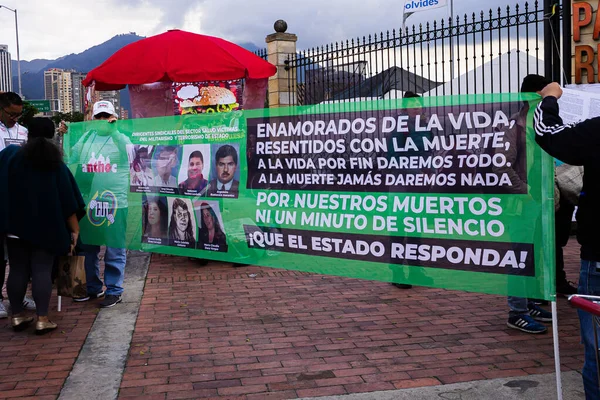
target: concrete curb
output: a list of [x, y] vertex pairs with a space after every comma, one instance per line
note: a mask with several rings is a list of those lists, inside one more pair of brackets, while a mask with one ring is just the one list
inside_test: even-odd
[[[299, 400], [402, 400], [429, 399], [466, 400], [528, 400], [553, 399], [557, 398], [555, 374], [543, 374], [512, 378], [507, 378], [475, 381], [453, 384], [406, 389], [337, 396], [313, 397]], [[562, 372], [563, 400], [580, 400], [585, 399], [583, 388], [582, 377], [577, 371]]]
[[151, 254], [141, 252], [128, 252], [124, 286], [126, 289], [123, 296], [123, 303], [109, 309], [102, 309], [95, 321], [75, 363], [58, 397], [63, 400], [88, 399], [116, 399], [118, 394], [142, 297]]

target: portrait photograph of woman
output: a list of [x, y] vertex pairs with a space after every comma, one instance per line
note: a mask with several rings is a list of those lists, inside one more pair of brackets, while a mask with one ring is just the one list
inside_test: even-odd
[[149, 192], [154, 179], [154, 175], [151, 166], [151, 159], [153, 146], [127, 145], [128, 156], [130, 168], [130, 184], [132, 192]]
[[191, 201], [190, 199], [174, 198], [168, 198], [170, 219], [169, 228], [168, 227], [170, 245], [187, 248], [196, 246], [196, 222]]
[[143, 231], [142, 242], [146, 243], [167, 245], [168, 225], [168, 211], [167, 200], [165, 197], [153, 196], [143, 196], [142, 206], [143, 208]]
[[223, 229], [223, 224], [220, 216], [219, 203], [217, 202], [195, 201], [195, 210], [200, 226], [198, 240], [198, 249], [210, 251], [227, 252], [227, 241], [225, 233]]

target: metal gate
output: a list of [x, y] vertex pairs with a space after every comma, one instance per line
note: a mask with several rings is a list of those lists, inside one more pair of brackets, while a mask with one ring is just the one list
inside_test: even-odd
[[305, 105], [376, 99], [401, 98], [405, 92], [410, 91], [420, 95], [447, 95], [518, 92], [522, 79], [529, 73], [545, 74], [552, 73], [552, 62], [557, 62], [556, 53], [558, 32], [548, 35], [550, 23], [559, 28], [560, 6], [554, 6], [552, 14], [545, 13], [536, 0], [532, 5], [528, 3], [521, 5], [480, 12], [403, 29], [387, 31], [300, 51], [290, 56], [286, 62], [289, 91], [293, 93], [291, 105]]

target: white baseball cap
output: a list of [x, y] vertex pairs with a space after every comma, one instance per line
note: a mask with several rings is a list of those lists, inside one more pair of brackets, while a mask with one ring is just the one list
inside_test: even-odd
[[93, 109], [93, 115], [94, 117], [101, 113], [106, 113], [114, 116], [117, 117], [113, 104], [109, 101], [102, 100], [95, 103], [94, 102]]

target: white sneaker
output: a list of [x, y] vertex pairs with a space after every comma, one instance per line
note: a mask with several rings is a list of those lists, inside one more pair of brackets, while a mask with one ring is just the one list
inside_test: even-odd
[[[36, 306], [35, 302], [31, 297], [27, 296], [25, 296], [23, 302], [23, 309], [27, 310], [34, 311], [36, 310]], [[8, 310], [11, 311], [11, 308], [9, 303]]]
[[0, 319], [9, 317], [6, 309], [2, 301], [0, 301]]
[[31, 297], [27, 296], [25, 296], [23, 302], [23, 307], [25, 310], [36, 311], [36, 306], [35, 302]]

